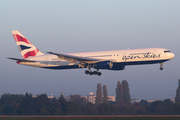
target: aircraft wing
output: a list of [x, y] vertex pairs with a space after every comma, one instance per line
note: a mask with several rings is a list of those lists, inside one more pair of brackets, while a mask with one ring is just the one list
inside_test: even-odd
[[7, 57], [7, 59], [16, 60], [22, 62], [37, 62], [35, 61], [27, 60], [23, 59], [13, 58]]
[[70, 55], [62, 53], [46, 52], [50, 54], [56, 55], [60, 58], [66, 60], [70, 62], [76, 63], [77, 61], [81, 61], [87, 63], [96, 63], [101, 61], [105, 61], [104, 60], [91, 58], [86, 57], [82, 57], [78, 56]]

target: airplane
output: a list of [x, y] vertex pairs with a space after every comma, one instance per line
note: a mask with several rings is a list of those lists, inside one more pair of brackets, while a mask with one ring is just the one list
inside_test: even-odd
[[[163, 63], [173, 58], [175, 55], [167, 49], [162, 48], [158, 48], [126, 49], [122, 50], [100, 51], [90, 52], [68, 53], [64, 53], [46, 52], [49, 54], [45, 54], [40, 51], [25, 37], [17, 30], [13, 30], [12, 33], [19, 49], [23, 59], [15, 58], [8, 57], [8, 59], [16, 60], [18, 65], [19, 64], [24, 65], [49, 69], [72, 69], [81, 68], [85, 68], [89, 69], [85, 71], [85, 74], [102, 76], [100, 71], [99, 73], [99, 69], [116, 70], [124, 70], [125, 66], [132, 65], [153, 64], [159, 63], [160, 65], [160, 70], [163, 70]], [[91, 71], [91, 67], [92, 68], [96, 69], [96, 71]]]

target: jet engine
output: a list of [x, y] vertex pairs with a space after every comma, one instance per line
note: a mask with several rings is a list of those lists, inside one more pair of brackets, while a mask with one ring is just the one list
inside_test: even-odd
[[114, 63], [110, 61], [104, 61], [96, 63], [92, 66], [96, 69], [102, 69], [115, 70], [124, 70], [125, 68], [125, 66], [123, 65], [119, 65], [121, 64]]

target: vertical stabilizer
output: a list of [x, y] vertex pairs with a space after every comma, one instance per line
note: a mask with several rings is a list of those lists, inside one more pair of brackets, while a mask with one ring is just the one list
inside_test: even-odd
[[30, 41], [26, 38], [17, 30], [13, 30], [12, 33], [19, 49], [23, 58], [23, 59], [27, 59], [26, 58], [40, 55], [44, 55], [44, 53], [40, 52]]

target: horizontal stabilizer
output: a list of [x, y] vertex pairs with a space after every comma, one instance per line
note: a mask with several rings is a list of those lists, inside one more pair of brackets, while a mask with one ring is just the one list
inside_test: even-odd
[[27, 60], [23, 59], [13, 58], [7, 57], [7, 59], [16, 60], [22, 62], [37, 62], [35, 61]]

